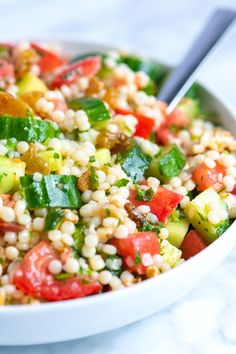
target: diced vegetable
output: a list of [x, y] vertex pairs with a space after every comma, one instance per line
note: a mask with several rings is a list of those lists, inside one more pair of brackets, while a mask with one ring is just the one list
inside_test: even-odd
[[41, 56], [37, 63], [40, 69], [40, 74], [43, 75], [47, 73], [51, 72], [56, 69], [60, 67], [65, 64], [65, 61], [57, 55], [54, 53], [42, 47], [35, 43], [31, 43], [31, 47], [35, 49]]
[[185, 158], [181, 151], [180, 150], [176, 145], [173, 145], [163, 149], [158, 157], [153, 159], [149, 168], [146, 174], [148, 176], [152, 176], [156, 177], [165, 183], [165, 182], [169, 182], [171, 179], [179, 174], [183, 168], [185, 164]]
[[43, 151], [38, 152], [38, 156], [46, 162], [50, 172], [60, 172], [60, 171], [62, 167], [62, 158], [61, 154], [56, 151], [52, 149], [53, 150], [49, 150]]
[[196, 230], [192, 230], [188, 232], [188, 233], [185, 237], [181, 245], [182, 255], [183, 259], [187, 260], [188, 259], [199, 253], [201, 251], [207, 247], [207, 245], [206, 243], [201, 236]]
[[74, 231], [73, 237], [75, 245], [73, 247], [77, 255], [82, 256], [82, 248], [84, 244], [85, 233], [84, 232], [86, 228], [84, 224], [81, 222], [79, 222], [76, 226], [75, 233]]
[[139, 274], [144, 274], [146, 267], [142, 263], [142, 256], [147, 253], [152, 256], [160, 253], [160, 248], [159, 241], [155, 233], [151, 232], [139, 232], [137, 233], [131, 234], [125, 239], [112, 239], [111, 243], [117, 247], [118, 253], [122, 256], [125, 267], [131, 271], [137, 272]]
[[111, 163], [111, 157], [110, 150], [105, 148], [100, 148], [102, 149], [97, 149], [95, 155], [95, 159], [99, 161], [100, 165], [104, 165], [108, 163]]
[[24, 141], [31, 142], [35, 141], [39, 142], [43, 142], [48, 139], [53, 137], [57, 137], [60, 133], [60, 129], [52, 123], [48, 121], [34, 118], [30, 117], [25, 118], [21, 117], [16, 118], [11, 116], [0, 116], [0, 139], [4, 139], [15, 138], [19, 141]]
[[130, 114], [134, 116], [138, 121], [138, 123], [136, 127], [135, 136], [144, 137], [142, 138], [149, 139], [150, 135], [153, 130], [155, 125], [155, 121], [153, 118], [145, 116], [135, 112], [131, 112], [118, 108], [115, 109], [115, 110], [117, 114], [128, 115]]
[[97, 293], [101, 290], [101, 285], [97, 282], [93, 282], [90, 278], [83, 279], [79, 277], [71, 276], [73, 277], [63, 280], [56, 280], [53, 275], [49, 273], [48, 268], [50, 261], [59, 259], [60, 258], [48, 241], [42, 241], [35, 246], [25, 255], [21, 264], [16, 267], [13, 277], [13, 282], [15, 286], [26, 294], [38, 298], [42, 298], [46, 300], [53, 301], [63, 300], [84, 297], [92, 294]]
[[122, 155], [121, 160], [121, 166], [122, 168], [126, 173], [133, 181], [135, 183], [142, 179], [143, 178], [146, 171], [149, 167], [151, 160], [151, 158], [147, 155], [143, 153], [141, 149], [138, 145], [137, 143], [133, 142], [132, 146]]
[[20, 160], [16, 158], [15, 159], [11, 159], [4, 157], [0, 157], [0, 194], [11, 192], [15, 190], [18, 186], [19, 184], [19, 180], [20, 176], [24, 176], [25, 172], [25, 163]]
[[62, 209], [58, 208], [49, 208], [46, 215], [45, 224], [44, 230], [47, 232], [58, 228], [64, 216], [64, 212]]
[[29, 209], [33, 209], [49, 207], [54, 207], [69, 208], [73, 209], [78, 208], [82, 205], [81, 198], [80, 194], [76, 186], [77, 179], [75, 176], [59, 175], [54, 175], [42, 176], [41, 181], [35, 181], [32, 175], [20, 177], [20, 184], [25, 196]]
[[171, 244], [166, 240], [162, 240], [161, 243], [160, 252], [163, 257], [165, 262], [171, 267], [174, 267], [181, 258], [182, 253], [181, 250], [180, 250]]
[[62, 86], [63, 85], [68, 85], [72, 84], [77, 81], [79, 77], [84, 77], [82, 76], [90, 77], [94, 76], [99, 70], [101, 65], [101, 62], [100, 57], [91, 57], [85, 59], [81, 61], [75, 62], [71, 64], [67, 65], [65, 65], [64, 69], [56, 76], [51, 85], [51, 88], [57, 88]]
[[[184, 212], [186, 216], [195, 229], [200, 233], [205, 242], [210, 243], [217, 239], [229, 226], [228, 208], [226, 204], [217, 193], [211, 188], [210, 188], [200, 193], [197, 197], [196, 197], [185, 207]], [[209, 220], [208, 215], [211, 210], [212, 212], [212, 207], [214, 207], [215, 214], [219, 216], [219, 220], [213, 223]]]
[[97, 128], [103, 128], [104, 126], [104, 122], [105, 122], [110, 119], [110, 114], [105, 105], [100, 99], [93, 97], [83, 97], [81, 98], [80, 98], [68, 101], [68, 107], [76, 111], [80, 109], [84, 110], [86, 113], [89, 119], [91, 125], [96, 127]]
[[[170, 216], [165, 227], [167, 228], [169, 233], [168, 240], [171, 244], [178, 248], [179, 248], [184, 238], [188, 231], [189, 227], [189, 222], [183, 214], [179, 210], [175, 210]], [[174, 215], [175, 213], [175, 217], [173, 217]]]
[[179, 203], [182, 199], [182, 195], [176, 193], [162, 187], [159, 187], [157, 191], [149, 202], [140, 201], [136, 199], [136, 191], [132, 190], [130, 190], [130, 194], [129, 199], [132, 205], [136, 207], [142, 205], [146, 205], [150, 207], [151, 212], [157, 216], [158, 220], [162, 222], [166, 222], [167, 219], [171, 213], [175, 210]]
[[4, 221], [0, 220], [0, 235], [4, 235], [5, 232], [13, 232], [17, 233], [23, 230], [24, 228], [24, 226], [20, 224], [15, 223], [11, 223], [5, 222]]
[[17, 83], [17, 85], [19, 89], [19, 95], [23, 94], [27, 92], [36, 91], [41, 92], [43, 93], [47, 91], [48, 89], [46, 85], [43, 80], [32, 74], [28, 73]]
[[210, 168], [204, 163], [202, 163], [194, 169], [192, 176], [192, 178], [195, 183], [197, 187], [198, 191], [203, 191], [211, 187], [215, 189], [213, 190], [219, 191], [224, 187], [222, 181], [223, 177], [225, 174], [225, 167], [216, 163], [216, 165], [214, 168]]

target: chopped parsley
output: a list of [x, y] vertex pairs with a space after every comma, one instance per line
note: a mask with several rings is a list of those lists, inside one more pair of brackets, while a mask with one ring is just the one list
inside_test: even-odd
[[91, 178], [91, 182], [92, 190], [94, 190], [98, 189], [99, 183], [99, 178], [94, 167], [92, 166], [90, 166]]
[[135, 265], [139, 265], [141, 262], [141, 256], [139, 251], [136, 251], [135, 256], [135, 260], [134, 261]]
[[62, 281], [68, 279], [72, 277], [73, 276], [69, 273], [63, 272], [65, 273], [62, 273], [55, 275], [56, 280]]
[[89, 159], [89, 163], [92, 163], [96, 161], [96, 157], [95, 156], [91, 156]]
[[56, 151], [53, 155], [54, 160], [55, 159], [59, 159], [60, 157], [60, 156]]
[[140, 228], [139, 226], [139, 231], [149, 231], [154, 232], [158, 235], [160, 232], [161, 228], [163, 228], [163, 224], [161, 222], [157, 223], [159, 224], [153, 225], [147, 222], [145, 222], [145, 224], [144, 222]]
[[126, 186], [129, 182], [129, 180], [124, 178], [121, 179], [114, 184], [115, 186], [120, 187]]
[[141, 188], [137, 185], [135, 185], [135, 188], [137, 193], [135, 199], [141, 201], [150, 201], [152, 198], [154, 194], [154, 190], [151, 188], [150, 188], [146, 190], [145, 190]]

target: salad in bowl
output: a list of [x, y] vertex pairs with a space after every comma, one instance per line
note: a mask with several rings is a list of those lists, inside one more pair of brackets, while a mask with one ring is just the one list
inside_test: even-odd
[[194, 84], [175, 110], [167, 115], [167, 104], [156, 99], [156, 95], [167, 74], [167, 69], [151, 60], [120, 51], [90, 52], [73, 57], [55, 47], [31, 42], [20, 42], [16, 44], [0, 43], [0, 305], [29, 304], [73, 299], [116, 290], [153, 278], [178, 266], [207, 247], [225, 232], [236, 217], [236, 141], [232, 134], [217, 123], [215, 116], [203, 109], [198, 86]]

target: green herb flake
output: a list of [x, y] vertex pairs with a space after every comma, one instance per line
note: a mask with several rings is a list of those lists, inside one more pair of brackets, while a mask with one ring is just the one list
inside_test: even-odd
[[145, 190], [141, 188], [137, 185], [135, 185], [136, 193], [137, 193], [135, 199], [141, 201], [146, 201], [146, 202], [151, 200], [154, 194], [154, 190], [151, 188], [150, 188], [146, 190]]
[[96, 161], [96, 157], [95, 156], [91, 156], [89, 159], [89, 163], [94, 163]]
[[72, 277], [73, 276], [69, 273], [63, 272], [65, 273], [61, 273], [57, 275], [55, 275], [56, 280], [62, 281], [68, 279]]
[[134, 261], [135, 265], [139, 265], [141, 262], [141, 256], [139, 251], [136, 251], [135, 256], [135, 260]]
[[90, 168], [91, 178], [90, 176], [91, 182], [92, 190], [97, 190], [99, 185], [99, 178], [94, 167], [92, 166], [90, 166]]
[[54, 160], [55, 159], [59, 159], [60, 157], [60, 155], [59, 154], [55, 152], [53, 155]]
[[120, 188], [121, 187], [126, 186], [129, 182], [129, 180], [124, 178], [121, 179], [114, 184], [114, 186], [116, 186]]

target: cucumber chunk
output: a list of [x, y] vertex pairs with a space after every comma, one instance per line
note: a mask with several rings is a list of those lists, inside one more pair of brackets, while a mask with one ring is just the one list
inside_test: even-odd
[[173, 219], [172, 215], [168, 218], [167, 223], [165, 227], [168, 229], [169, 233], [168, 241], [173, 245], [178, 248], [179, 248], [184, 238], [188, 231], [190, 222], [184, 216], [182, 211], [176, 210], [172, 213], [176, 215], [175, 219], [174, 217]]
[[96, 150], [95, 155], [96, 161], [97, 159], [100, 164], [100, 165], [104, 165], [108, 163], [111, 163], [111, 157], [110, 150], [105, 148], [101, 148]]
[[76, 185], [77, 179], [75, 176], [59, 175], [53, 175], [43, 176], [40, 181], [34, 181], [33, 176], [29, 175], [20, 178], [20, 182], [21, 188], [27, 202], [29, 209], [33, 209], [49, 207], [56, 207], [76, 209], [82, 205], [81, 197]]
[[21, 79], [17, 85], [19, 89], [19, 93], [20, 95], [27, 92], [35, 91], [46, 92], [48, 89], [43, 80], [42, 80], [36, 76], [29, 73], [28, 73]]
[[[184, 212], [186, 216], [195, 229], [200, 233], [202, 237], [207, 243], [211, 243], [219, 237], [229, 226], [228, 208], [227, 205], [215, 191], [211, 188], [210, 188], [200, 193], [197, 197], [196, 197], [185, 207]], [[208, 214], [211, 210], [212, 205], [214, 205], [214, 209], [219, 215], [223, 215], [223, 219], [216, 224], [211, 223], [207, 218]]]
[[133, 142], [133, 143], [129, 149], [125, 153], [121, 158], [121, 166], [128, 176], [132, 179], [134, 183], [136, 183], [143, 178], [146, 171], [149, 167], [151, 162], [151, 157], [143, 153], [141, 149], [137, 143]]
[[182, 252], [182, 251], [177, 248], [170, 243], [166, 240], [162, 240], [161, 242], [161, 246], [160, 253], [163, 257], [165, 262], [171, 267], [174, 267], [181, 258]]
[[62, 158], [61, 154], [54, 150], [45, 150], [47, 151], [42, 151], [38, 152], [38, 156], [41, 158], [46, 162], [47, 162], [47, 167], [49, 168], [50, 172], [60, 172], [60, 171], [62, 167]]
[[24, 176], [25, 172], [25, 169], [26, 163], [18, 159], [11, 159], [4, 157], [0, 157], [0, 194], [11, 192], [17, 189], [17, 188], [19, 184], [19, 180], [20, 176]]
[[184, 156], [178, 147], [175, 144], [173, 145], [163, 149], [160, 155], [152, 160], [150, 167], [147, 172], [147, 176], [151, 176], [156, 177], [162, 182], [164, 183], [168, 182], [174, 177], [178, 175], [182, 170], [185, 164], [185, 160]]

